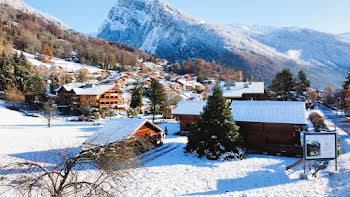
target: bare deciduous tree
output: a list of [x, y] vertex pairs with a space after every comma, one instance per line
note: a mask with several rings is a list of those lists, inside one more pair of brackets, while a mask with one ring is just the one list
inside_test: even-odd
[[[70, 157], [73, 154], [69, 151], [54, 151], [57, 156], [58, 154], [60, 159], [55, 160], [55, 164], [51, 165], [45, 164], [45, 161], [32, 161], [26, 160], [13, 162], [0, 168], [0, 175], [4, 175], [0, 178], [0, 182], [7, 182], [0, 185], [6, 187], [6, 192], [16, 191], [25, 196], [39, 195], [55, 197], [72, 196], [114, 196], [123, 191], [120, 188], [121, 184], [125, 178], [131, 176], [129, 169], [140, 166], [137, 157], [138, 154], [153, 148], [152, 142], [147, 138], [138, 138], [134, 140], [126, 142], [122, 141], [112, 145], [96, 146], [84, 149], [77, 155]], [[52, 158], [52, 153], [48, 156]]]
[[48, 125], [49, 129], [51, 126], [51, 122], [55, 111], [57, 111], [57, 108], [54, 102], [52, 101], [48, 101], [43, 103], [43, 110], [44, 116], [47, 120]]

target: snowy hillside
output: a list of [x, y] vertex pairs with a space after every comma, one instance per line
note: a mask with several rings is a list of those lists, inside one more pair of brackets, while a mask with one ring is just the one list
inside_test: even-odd
[[289, 67], [296, 71], [306, 64], [301, 61], [296, 61], [281, 53], [277, 52], [273, 49], [254, 40], [235, 32], [224, 26], [211, 24], [193, 18], [169, 4], [161, 0], [137, 0], [133, 1], [123, 0], [119, 0], [117, 4], [111, 10], [107, 19], [100, 29], [99, 37], [114, 41], [121, 41], [172, 61], [196, 58], [203, 58], [209, 61], [215, 60], [223, 65], [228, 65], [237, 67], [249, 73], [253, 73], [257, 76], [262, 76], [267, 80], [271, 80], [275, 73], [285, 67]]
[[27, 53], [17, 50], [14, 51], [18, 53], [18, 54], [23, 53], [27, 60], [34, 66], [38, 67], [44, 66], [48, 68], [49, 69], [52, 67], [58, 66], [62, 68], [64, 71], [69, 72], [75, 72], [81, 69], [86, 69], [90, 72], [88, 73], [94, 73], [103, 70], [95, 66], [81, 64], [69, 61], [64, 60], [64, 59], [53, 57], [51, 60], [52, 63], [50, 64], [44, 63], [35, 58], [36, 57], [32, 54]]
[[239, 32], [275, 49], [279, 52], [283, 53], [295, 59], [299, 59], [307, 62], [311, 65], [315, 65], [319, 67], [323, 67], [329, 71], [333, 79], [337, 79], [340, 81], [334, 81], [333, 85], [337, 84], [340, 85], [342, 80], [345, 78], [347, 72], [350, 68], [350, 39], [346, 41], [346, 35], [348, 34], [337, 35], [315, 31], [310, 29], [295, 27], [276, 27], [272, 26], [250, 25], [232, 24], [228, 26], [235, 31]]
[[25, 3], [20, 0], [0, 0], [0, 5], [6, 5], [10, 6], [14, 8], [30, 14], [34, 14], [42, 18], [49, 23], [54, 24], [63, 29], [68, 29], [68, 26], [56, 18], [50, 15], [37, 10], [31, 7]]

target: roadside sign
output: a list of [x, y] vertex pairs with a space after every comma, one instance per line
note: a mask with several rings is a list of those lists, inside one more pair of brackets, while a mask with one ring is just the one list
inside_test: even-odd
[[337, 134], [334, 132], [309, 133], [305, 132], [304, 135], [304, 140], [303, 144], [304, 152], [304, 159], [307, 160], [333, 160], [337, 158]]

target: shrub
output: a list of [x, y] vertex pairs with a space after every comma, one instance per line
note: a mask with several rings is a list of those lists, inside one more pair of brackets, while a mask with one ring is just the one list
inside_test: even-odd
[[137, 116], [137, 114], [138, 114], [136, 110], [130, 108], [127, 112], [127, 114], [128, 118], [132, 118]]
[[315, 129], [315, 131], [319, 132], [323, 130], [327, 130], [327, 128], [324, 122], [324, 117], [319, 114], [315, 112], [314, 112], [309, 115], [309, 118]]
[[105, 109], [100, 109], [99, 112], [102, 118], [105, 118], [107, 113], [107, 110]]
[[101, 114], [99, 112], [95, 112], [94, 111], [93, 116], [96, 120], [101, 119]]

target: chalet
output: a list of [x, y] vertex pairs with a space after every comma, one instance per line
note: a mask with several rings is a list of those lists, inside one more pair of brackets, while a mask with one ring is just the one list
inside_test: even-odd
[[224, 87], [223, 88], [223, 95], [229, 103], [233, 101], [234, 100], [263, 100], [264, 98], [264, 82], [234, 82], [232, 83], [226, 83]]
[[233, 101], [230, 107], [232, 111], [232, 115], [237, 124], [240, 128], [240, 132], [245, 140], [246, 146], [251, 153], [263, 153], [274, 154], [279, 153], [286, 156], [293, 156], [302, 155], [302, 151], [300, 139], [300, 132], [307, 124], [307, 119], [304, 102], [265, 101]]
[[190, 128], [195, 121], [199, 119], [204, 108], [207, 102], [208, 101], [180, 101], [177, 106], [173, 112], [173, 114], [180, 122], [180, 127], [181, 131], [189, 131]]
[[187, 90], [191, 91], [195, 89], [196, 87], [195, 85], [189, 82], [184, 79], [178, 79], [175, 81], [183, 87], [183, 90]]
[[123, 97], [123, 91], [114, 85], [100, 85], [81, 83], [71, 83], [65, 85], [61, 87], [57, 90], [57, 102], [59, 106], [65, 106], [74, 109], [87, 105], [94, 108], [104, 109], [108, 108], [120, 110], [125, 110], [126, 106]]
[[134, 119], [120, 118], [118, 119], [113, 119], [102, 128], [85, 141], [84, 144], [86, 146], [94, 146], [109, 145], [114, 144], [121, 141], [127, 141], [132, 139], [136, 137], [149, 136], [154, 137], [157, 144], [160, 145], [162, 144], [165, 136], [163, 130], [156, 125], [151, 122], [147, 120], [141, 119]]
[[57, 102], [56, 100], [57, 105], [61, 108], [66, 108], [70, 107], [72, 109], [76, 108], [79, 106], [79, 102], [78, 97], [74, 91], [72, 89], [79, 88], [86, 86], [86, 83], [70, 83], [62, 86], [55, 90], [57, 97]]
[[110, 76], [102, 80], [102, 83], [105, 84], [115, 84], [120, 87], [125, 87], [125, 81], [124, 77], [123, 77], [119, 74], [115, 74], [117, 75]]
[[[237, 124], [240, 128], [240, 132], [244, 139], [247, 147], [251, 153], [260, 153], [275, 154], [279, 153], [286, 156], [295, 156], [302, 155], [302, 151], [300, 139], [300, 132], [307, 124], [307, 120], [304, 102], [265, 101], [233, 101], [231, 105], [232, 115]], [[180, 101], [173, 113], [180, 122], [181, 131], [188, 131], [193, 123], [200, 118], [202, 111], [206, 104], [206, 101]]]
[[171, 84], [163, 84], [164, 89], [165, 93], [165, 94], [170, 95], [174, 95], [179, 94], [179, 93], [176, 89], [171, 86]]

